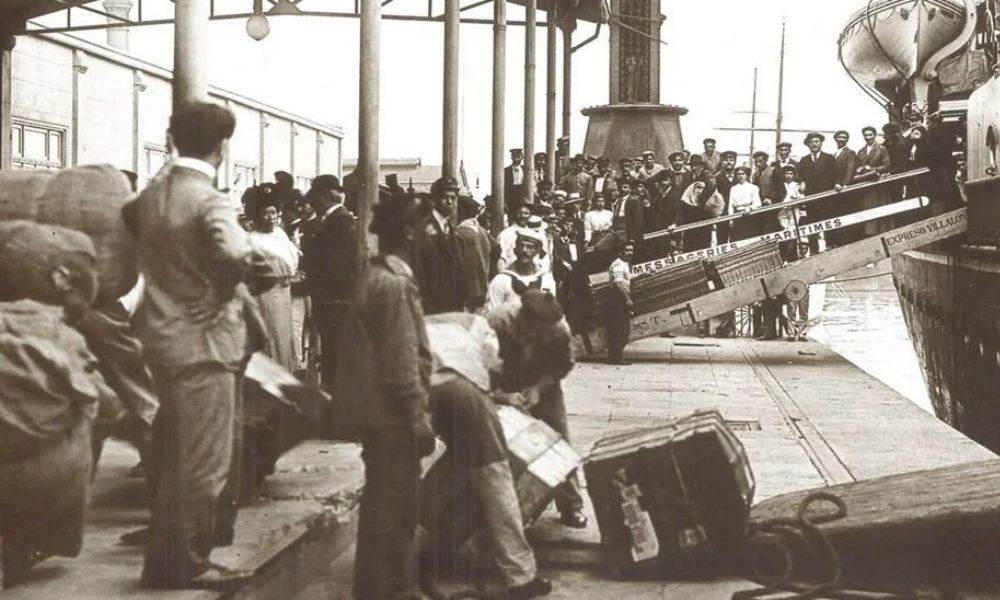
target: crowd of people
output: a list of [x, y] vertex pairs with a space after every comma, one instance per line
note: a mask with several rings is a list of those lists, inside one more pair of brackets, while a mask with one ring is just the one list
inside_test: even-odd
[[[419, 597], [435, 580], [433, 541], [417, 539], [421, 500], [420, 460], [434, 450], [436, 436], [445, 442], [447, 463], [465, 471], [482, 513], [494, 565], [512, 599], [546, 596], [552, 585], [540, 577], [527, 539], [496, 406], [513, 405], [570, 439], [561, 382], [573, 368], [570, 335], [591, 324], [589, 274], [606, 271], [610, 280], [606, 319], [609, 362], [622, 365], [630, 327], [632, 262], [681, 250], [696, 250], [893, 201], [891, 189], [840, 206], [837, 199], [790, 215], [779, 212], [726, 221], [645, 242], [645, 235], [827, 191], [919, 166], [932, 167], [919, 183], [933, 197], [952, 203], [956, 195], [950, 154], [938, 128], [884, 126], [884, 144], [873, 127], [863, 128], [864, 147], [853, 151], [846, 130], [834, 133], [835, 153], [824, 152], [825, 135], [813, 131], [804, 138], [809, 153], [795, 160], [790, 142], [779, 143], [773, 160], [766, 152], [754, 152], [751, 165], [739, 165], [735, 151], [717, 151], [714, 139], [704, 139], [704, 152], [671, 151], [664, 166], [651, 151], [613, 163], [608, 157], [568, 156], [562, 139], [556, 181], [545, 180], [545, 153], [534, 155], [537, 194], [528, 193], [521, 150], [514, 149], [504, 175], [505, 223], [493, 224], [492, 197], [481, 202], [464, 192], [453, 177], [438, 178], [428, 193], [414, 193], [388, 177], [368, 228], [377, 238], [379, 252], [367, 262], [358, 261], [359, 223], [353, 212], [357, 188], [331, 174], [318, 175], [303, 194], [286, 172], [245, 192], [241, 220], [214, 182], [236, 120], [228, 108], [197, 102], [178, 110], [170, 119], [169, 136], [176, 155], [122, 212], [134, 240], [139, 277], [133, 290], [98, 314], [115, 315], [118, 354], [90, 346], [96, 356], [136, 375], [127, 383], [108, 381], [116, 393], [143, 397], [130, 411], [142, 434], [129, 438], [140, 448], [150, 487], [151, 526], [127, 541], [146, 545], [142, 584], [152, 588], [228, 587], [250, 576], [211, 562], [212, 548], [232, 543], [238, 508], [250, 489], [271, 471], [284, 445], [260, 452], [244, 440], [244, 374], [250, 355], [260, 351], [294, 374], [302, 360], [292, 304], [301, 296], [320, 343], [310, 349], [317, 357], [322, 383], [331, 396], [330, 414], [313, 433], [361, 442], [365, 467], [353, 592], [359, 598]], [[451, 319], [495, 342], [479, 344], [493, 354], [491, 378], [477, 378], [451, 356], [435, 354], [428, 340], [427, 319]], [[78, 282], [94, 279], [56, 276], [79, 268], [77, 264], [56, 265], [49, 290], [37, 298], [85, 316], [73, 325], [84, 332], [94, 294], [77, 291]], [[587, 526], [578, 480], [574, 474], [558, 488], [555, 503], [564, 527]], [[826, 236], [828, 246], [847, 243], [862, 233], [843, 229]], [[777, 315], [764, 306], [763, 337], [776, 337]], [[791, 259], [818, 249], [816, 239], [794, 245]], [[23, 570], [43, 547], [19, 554]], [[14, 555], [4, 541], [5, 574]], [[102, 363], [100, 373], [116, 372]]]

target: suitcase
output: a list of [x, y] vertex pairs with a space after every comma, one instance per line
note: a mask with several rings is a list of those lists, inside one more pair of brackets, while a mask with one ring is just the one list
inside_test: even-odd
[[617, 577], [676, 577], [711, 573], [719, 565], [736, 557], [745, 535], [754, 488], [754, 479], [742, 445], [716, 411], [707, 411], [674, 420], [663, 426], [624, 433], [604, 438], [596, 443], [584, 466], [588, 490], [601, 534], [601, 542], [608, 563]]

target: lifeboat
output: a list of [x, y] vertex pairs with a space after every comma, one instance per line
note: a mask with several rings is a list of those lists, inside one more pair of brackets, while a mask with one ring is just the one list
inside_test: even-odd
[[852, 16], [839, 41], [841, 59], [845, 68], [859, 84], [872, 87], [879, 81], [908, 81], [918, 74], [931, 57], [963, 35], [967, 19], [964, 0], [871, 0]]

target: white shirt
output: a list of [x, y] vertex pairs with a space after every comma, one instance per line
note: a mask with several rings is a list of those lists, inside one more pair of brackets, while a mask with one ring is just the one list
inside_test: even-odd
[[191, 157], [177, 157], [172, 162], [172, 166], [187, 168], [204, 174], [214, 181], [217, 176], [217, 169], [205, 161]]
[[[528, 227], [524, 227], [514, 224], [501, 231], [497, 239], [498, 244], [500, 248], [500, 256], [497, 262], [497, 270], [502, 271], [513, 265], [516, 260], [514, 251], [518, 233], [528, 231], [537, 231]], [[551, 267], [552, 240], [542, 229], [545, 239], [545, 243], [543, 249], [545, 256], [536, 258], [536, 263], [542, 271], [549, 271]]]
[[523, 181], [523, 170], [521, 165], [512, 165], [512, 183], [515, 185], [521, 185]]
[[538, 289], [556, 295], [556, 284], [554, 278], [550, 272], [538, 270], [534, 275], [522, 275], [512, 270], [503, 270], [491, 280], [488, 290], [485, 309], [489, 313], [508, 303], [515, 302], [520, 304], [520, 296], [513, 288], [513, 278], [517, 279], [527, 287]]
[[609, 269], [609, 278], [612, 284], [617, 283], [621, 284], [626, 290], [630, 291], [630, 283], [632, 276], [630, 264], [618, 257], [611, 265]]
[[584, 216], [584, 235], [585, 241], [590, 241], [594, 232], [607, 231], [612, 231], [613, 213], [611, 210], [604, 209], [588, 211]]
[[448, 233], [450, 230], [450, 224], [449, 220], [447, 216], [442, 216], [435, 208], [432, 213], [439, 226], [444, 233]]
[[730, 204], [729, 208], [730, 214], [738, 214], [762, 207], [762, 203], [759, 192], [759, 188], [755, 185], [747, 182], [734, 185], [730, 191]]
[[272, 258], [281, 262], [292, 275], [297, 271], [299, 260], [299, 250], [291, 241], [283, 229], [276, 226], [272, 231], [268, 232], [255, 231], [250, 234], [251, 244], [267, 258]]

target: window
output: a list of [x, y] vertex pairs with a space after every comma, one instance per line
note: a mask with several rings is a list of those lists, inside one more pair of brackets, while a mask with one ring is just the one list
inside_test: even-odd
[[310, 189], [313, 178], [306, 176], [297, 176], [295, 179], [295, 185], [297, 189], [304, 193]]
[[65, 128], [57, 125], [24, 120], [14, 119], [12, 123], [12, 165], [14, 169], [28, 170], [41, 169], [60, 169], [64, 167], [65, 133]]
[[143, 178], [143, 185], [148, 184], [151, 179], [160, 171], [169, 158], [169, 154], [166, 147], [155, 145], [146, 144], [144, 147], [144, 155], [143, 163], [144, 167]]

